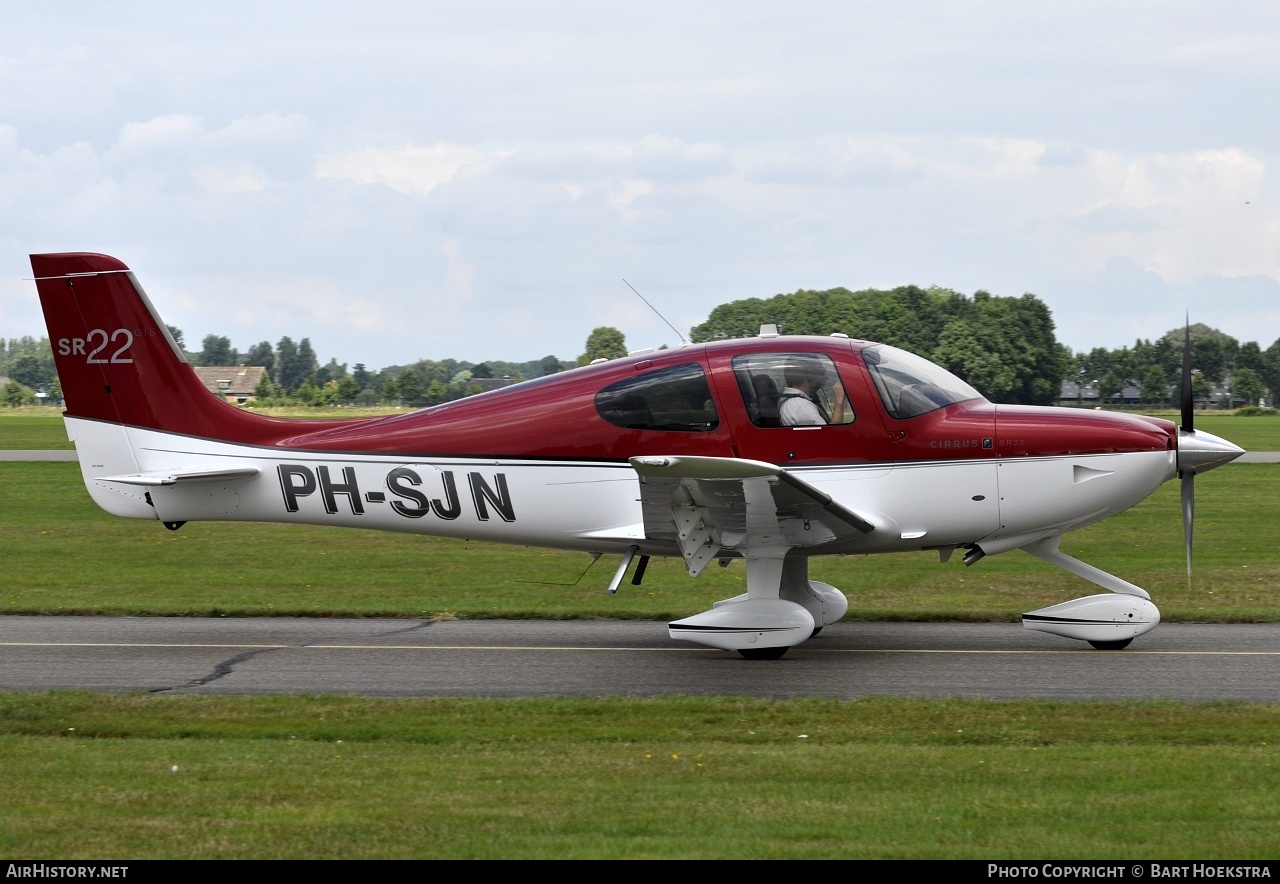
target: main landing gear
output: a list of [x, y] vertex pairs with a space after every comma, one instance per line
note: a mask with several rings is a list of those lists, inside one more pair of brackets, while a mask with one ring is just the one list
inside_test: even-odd
[[808, 561], [806, 557], [754, 556], [747, 555], [747, 593], [715, 603], [711, 610], [669, 624], [670, 637], [726, 650], [736, 650], [746, 660], [777, 660], [784, 656], [787, 649], [811, 638], [824, 627], [840, 620], [848, 610], [847, 598], [834, 587], [808, 579]]

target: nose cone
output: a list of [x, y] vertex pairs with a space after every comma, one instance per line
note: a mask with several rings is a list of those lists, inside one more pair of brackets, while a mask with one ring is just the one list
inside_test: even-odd
[[1178, 430], [1177, 470], [1181, 473], [1201, 473], [1230, 462], [1245, 453], [1243, 449], [1228, 441], [1207, 432]]

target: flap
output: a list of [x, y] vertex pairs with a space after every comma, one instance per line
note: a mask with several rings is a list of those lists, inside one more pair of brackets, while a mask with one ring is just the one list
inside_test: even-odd
[[648, 456], [629, 459], [639, 477], [645, 534], [648, 539], [677, 544], [691, 573], [696, 576], [710, 560], [730, 551], [744, 555], [766, 553], [783, 556], [788, 549], [814, 547], [875, 531], [873, 523], [833, 500], [829, 495], [774, 464], [742, 459], [687, 456]]

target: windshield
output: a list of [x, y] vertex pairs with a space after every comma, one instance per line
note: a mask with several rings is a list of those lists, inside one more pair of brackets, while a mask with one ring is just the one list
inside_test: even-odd
[[872, 376], [878, 392], [889, 415], [898, 419], [911, 418], [960, 401], [984, 398], [974, 388], [939, 366], [909, 352], [885, 345], [875, 345], [862, 350], [862, 357]]

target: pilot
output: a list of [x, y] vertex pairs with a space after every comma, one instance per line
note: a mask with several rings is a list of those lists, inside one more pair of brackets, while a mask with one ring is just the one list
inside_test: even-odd
[[829, 416], [815, 396], [826, 385], [827, 375], [821, 363], [815, 359], [806, 359], [789, 365], [784, 371], [785, 388], [779, 396], [779, 417], [783, 426], [823, 425], [843, 422], [846, 398], [842, 385], [838, 381], [832, 385], [833, 411]]

